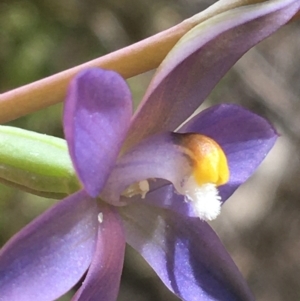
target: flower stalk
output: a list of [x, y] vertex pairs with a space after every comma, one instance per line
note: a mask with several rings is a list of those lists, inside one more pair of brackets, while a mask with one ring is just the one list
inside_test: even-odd
[[[234, 8], [264, 2], [264, 0], [221, 0], [216, 3], [205, 10], [171, 28], [139, 42], [101, 57], [72, 68], [32, 83], [7, 92], [0, 95], [0, 123], [4, 123], [63, 101], [66, 92], [66, 88], [71, 79], [79, 72], [89, 67], [99, 67], [116, 71], [126, 79], [153, 69], [157, 68], [168, 53], [182, 36], [195, 26], [216, 15]], [[299, 13], [294, 19], [298, 17]]]

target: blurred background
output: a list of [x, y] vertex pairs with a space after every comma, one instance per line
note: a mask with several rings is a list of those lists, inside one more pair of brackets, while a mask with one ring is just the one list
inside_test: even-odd
[[[300, 151], [300, 120], [298, 116], [300, 112], [300, 47], [299, 22], [295, 22], [285, 27], [245, 55], [217, 86], [203, 107], [222, 102], [238, 103], [269, 119], [280, 133], [280, 137], [274, 148], [252, 178], [238, 190], [224, 206], [222, 214], [212, 225], [229, 251], [259, 301], [300, 301]], [[53, 74], [138, 41], [170, 27], [200, 11], [215, 2], [207, 0], [87, 0], [60, 0], [2, 1], [0, 3], [0, 93]], [[8, 187], [0, 186], [0, 245], [4, 244], [11, 236], [36, 216], [52, 205], [55, 201], [30, 195]], [[118, 301], [178, 300], [164, 287], [156, 276], [136, 253], [128, 247]], [[37, 113], [21, 118], [10, 123], [12, 125], [57, 136], [62, 136], [61, 119], [61, 105], [56, 105]], [[149, 72], [129, 80], [136, 105], [141, 98], [154, 72]], [[59, 300], [69, 300], [70, 295], [66, 295]]]

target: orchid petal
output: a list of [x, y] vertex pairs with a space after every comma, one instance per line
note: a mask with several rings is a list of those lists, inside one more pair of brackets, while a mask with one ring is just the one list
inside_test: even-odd
[[123, 266], [123, 262], [125, 250], [125, 236], [122, 222], [118, 213], [111, 207], [102, 203], [99, 206], [101, 212], [99, 218], [98, 236], [96, 250], [93, 257], [92, 262], [85, 279], [81, 287], [77, 292], [72, 301], [96, 301], [100, 300], [111, 301], [115, 301], [118, 295], [120, 279]]
[[145, 137], [161, 131], [173, 131], [197, 109], [218, 82], [243, 54], [259, 42], [270, 35], [290, 20], [300, 8], [299, 0], [274, 0], [238, 8], [217, 15], [201, 23], [186, 34], [170, 52], [159, 68], [150, 85], [130, 127], [129, 136], [126, 141], [126, 147], [129, 147]]
[[124, 224], [126, 231], [127, 242], [140, 253], [155, 271], [167, 287], [174, 293], [183, 300], [188, 301], [249, 301], [254, 299], [243, 278], [236, 266], [215, 233], [207, 223], [195, 218], [189, 218], [167, 210], [163, 210], [158, 208], [141, 204], [133, 204], [135, 205], [123, 207], [119, 210], [124, 220]]
[[64, 114], [64, 130], [72, 160], [77, 173], [86, 190], [91, 196], [96, 197], [99, 193], [106, 181], [109, 173], [115, 162], [128, 129], [132, 111], [132, 106], [131, 95], [128, 86], [121, 76], [114, 72], [95, 68], [89, 69], [79, 74], [71, 83], [65, 105]]
[[225, 104], [210, 107], [210, 108], [201, 112], [184, 125], [178, 132], [197, 132], [208, 136], [214, 139], [222, 148], [226, 155], [230, 171], [230, 178], [228, 184], [219, 187], [221, 197], [223, 202], [243, 183], [252, 175], [273, 146], [278, 136], [272, 126], [263, 118], [237, 105]]
[[125, 189], [130, 185], [134, 183], [153, 178], [160, 178], [165, 179], [173, 183], [174, 186], [179, 188], [182, 184], [183, 180], [191, 175], [193, 171], [193, 167], [191, 164], [191, 159], [185, 153], [180, 141], [179, 134], [167, 132], [152, 136], [147, 139], [145, 139], [119, 158], [106, 183], [106, 184], [101, 193], [101, 197], [106, 201], [114, 205], [118, 205], [120, 196]]
[[28, 225], [11, 239], [2, 249], [0, 255], [0, 297], [1, 301], [30, 301], [34, 300], [45, 301], [51, 301], [58, 298], [74, 286], [81, 278], [91, 262], [96, 243], [96, 238], [98, 223], [97, 218], [98, 210], [96, 202], [88, 196], [83, 190], [63, 200], [55, 205]]

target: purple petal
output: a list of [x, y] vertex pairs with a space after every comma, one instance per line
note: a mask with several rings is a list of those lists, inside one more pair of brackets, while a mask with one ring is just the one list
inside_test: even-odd
[[122, 222], [118, 213], [111, 207], [102, 203], [100, 207], [102, 221], [100, 224], [99, 222], [97, 245], [92, 261], [91, 265], [82, 286], [71, 301], [97, 301], [101, 300], [110, 301], [115, 301], [118, 294], [121, 274], [123, 266], [123, 262], [125, 249], [125, 236]]
[[191, 164], [191, 159], [184, 152], [184, 148], [180, 146], [180, 141], [178, 138], [178, 134], [168, 132], [152, 136], [147, 139], [145, 139], [119, 158], [104, 188], [101, 193], [101, 198], [110, 203], [117, 205], [121, 194], [129, 185], [144, 180], [155, 178], [160, 178], [165, 179], [173, 183], [176, 188], [180, 188], [184, 179], [188, 178], [192, 174], [193, 168]]
[[71, 83], [65, 105], [64, 114], [64, 130], [72, 160], [78, 175], [86, 190], [91, 196], [96, 197], [99, 193], [106, 181], [109, 173], [115, 162], [128, 129], [132, 111], [131, 95], [128, 86], [121, 76], [114, 72], [95, 68], [89, 69], [79, 74]]
[[81, 191], [61, 201], [36, 219], [13, 237], [2, 249], [0, 255], [0, 299], [4, 301], [30, 301], [34, 300], [45, 301], [50, 301], [56, 299], [72, 288], [80, 279], [90, 264], [95, 248], [98, 223], [97, 219], [98, 209], [96, 202], [88, 196], [85, 192]]
[[180, 129], [179, 132], [197, 132], [209, 136], [219, 143], [227, 157], [230, 171], [230, 178], [227, 184], [219, 188], [223, 202], [243, 183], [252, 175], [273, 146], [277, 138], [277, 135], [273, 127], [263, 118], [237, 105], [224, 104], [215, 106], [203, 111], [193, 118]]
[[188, 218], [170, 211], [140, 204], [140, 205], [135, 204], [131, 206], [121, 207], [120, 212], [124, 219], [124, 224], [126, 231], [127, 242], [141, 254], [151, 266], [169, 289], [184, 301], [249, 301], [254, 299], [238, 269], [230, 257], [217, 236], [208, 224], [195, 218]]
[[288, 0], [282, 1], [274, 0], [255, 5], [251, 5], [235, 9], [218, 15], [198, 25], [184, 36], [164, 60], [153, 79], [139, 108], [129, 131], [130, 135], [126, 142], [127, 148], [146, 136], [162, 131], [168, 130], [173, 131], [197, 109], [218, 82], [242, 55], [257, 43], [270, 35], [287, 22], [299, 10], [300, 4], [299, 0]]

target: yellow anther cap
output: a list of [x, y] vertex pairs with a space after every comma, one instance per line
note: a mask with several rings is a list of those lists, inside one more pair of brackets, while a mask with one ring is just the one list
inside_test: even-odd
[[193, 175], [196, 183], [200, 186], [209, 183], [215, 184], [217, 186], [225, 184], [229, 179], [229, 170], [226, 156], [223, 151], [219, 144], [212, 139], [206, 136], [194, 133], [189, 133], [185, 134], [181, 134], [177, 136], [179, 140], [180, 145], [184, 148], [184, 152], [190, 157], [193, 170]]

